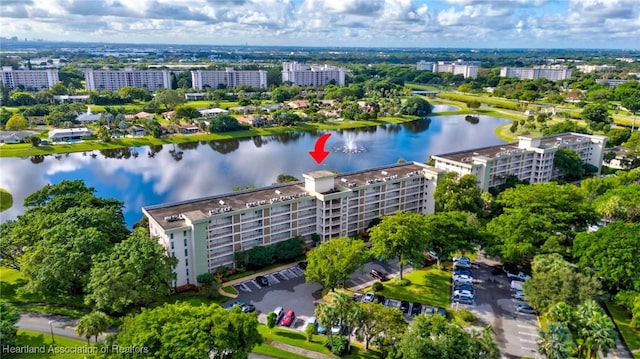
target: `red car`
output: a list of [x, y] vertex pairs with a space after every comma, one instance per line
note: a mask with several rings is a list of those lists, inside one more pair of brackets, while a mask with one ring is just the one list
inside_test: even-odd
[[284, 326], [291, 326], [291, 325], [295, 319], [295, 314], [293, 310], [288, 310], [283, 318], [282, 317], [281, 324]]

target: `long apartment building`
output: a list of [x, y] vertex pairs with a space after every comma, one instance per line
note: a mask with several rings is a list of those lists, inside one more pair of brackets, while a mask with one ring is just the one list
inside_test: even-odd
[[38, 91], [44, 89], [50, 89], [51, 86], [59, 82], [58, 70], [15, 70], [8, 66], [2, 68], [2, 74], [1, 81], [3, 86], [9, 89], [23, 88], [24, 90], [31, 91]]
[[145, 88], [151, 91], [163, 88], [171, 88], [171, 72], [167, 70], [134, 70], [130, 68], [126, 68], [122, 70], [114, 70], [110, 71], [89, 69], [84, 71], [86, 85], [87, 91], [106, 90], [114, 91], [124, 87], [136, 87]]
[[443, 61], [434, 62], [424, 61], [419, 61], [416, 66], [417, 71], [422, 71], [426, 70], [434, 72], [444, 72], [456, 74], [460, 74], [464, 76], [464, 78], [477, 78], [478, 72], [481, 62], [479, 61], [470, 61], [459, 60], [452, 62], [448, 63]]
[[289, 82], [296, 85], [307, 87], [317, 87], [327, 85], [333, 83], [340, 86], [345, 86], [345, 69], [339, 67], [327, 65], [316, 65], [304, 64], [296, 62], [283, 62], [282, 79], [283, 83]]
[[226, 87], [232, 87], [246, 85], [256, 88], [267, 88], [267, 71], [263, 70], [243, 71], [237, 71], [232, 68], [227, 68], [223, 71], [215, 71], [201, 70], [191, 71], [192, 81], [192, 87], [195, 89], [201, 89], [208, 87], [215, 89], [222, 85]]
[[564, 80], [570, 78], [572, 73], [571, 69], [565, 66], [553, 65], [548, 66], [535, 66], [531, 68], [519, 67], [501, 67], [500, 76], [510, 78], [514, 77], [521, 80], [526, 79], [534, 80], [540, 78], [544, 78], [553, 81]]
[[434, 213], [434, 193], [438, 180], [444, 172], [433, 167], [418, 163], [404, 163], [344, 174], [337, 174], [327, 171], [318, 171], [303, 174], [304, 181], [282, 184], [254, 190], [226, 194], [174, 203], [143, 207], [143, 212], [149, 220], [150, 235], [157, 236], [170, 255], [177, 258], [175, 287], [196, 282], [197, 275], [213, 271], [220, 266], [234, 266], [234, 253], [262, 245], [267, 245], [299, 236], [308, 240], [315, 232], [325, 241], [339, 236], [355, 235], [368, 227], [372, 220], [404, 210], [428, 214]]
[[555, 153], [561, 148], [573, 150], [578, 154], [584, 163], [588, 163], [600, 169], [602, 164], [605, 146], [608, 138], [604, 136], [573, 133], [564, 133], [545, 137], [536, 137], [518, 136], [519, 142], [431, 156], [435, 161], [435, 167], [448, 172], [455, 172], [461, 175], [472, 174], [476, 175], [480, 182], [480, 187], [484, 191], [504, 183], [506, 176], [512, 175], [532, 183], [545, 183], [562, 175], [553, 166]]

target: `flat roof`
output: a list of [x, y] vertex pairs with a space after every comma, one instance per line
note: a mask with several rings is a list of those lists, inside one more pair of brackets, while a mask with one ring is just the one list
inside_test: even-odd
[[[150, 216], [166, 230], [184, 227], [183, 216], [193, 220], [208, 218], [211, 210], [211, 215], [250, 209], [254, 207], [259, 207], [274, 204], [279, 202], [288, 203], [292, 200], [309, 196], [302, 181], [298, 181], [234, 193], [229, 193], [177, 202], [147, 206], [143, 208]], [[342, 188], [359, 187], [375, 183], [388, 181], [398, 178], [420, 175], [425, 168], [434, 173], [442, 172], [442, 170], [412, 162], [407, 162], [342, 174], [337, 174], [324, 170], [302, 174], [314, 178], [335, 177], [335, 185], [337, 192]]]
[[[513, 142], [500, 145], [491, 146], [442, 154], [435, 155], [435, 156], [458, 162], [471, 164], [473, 161], [473, 157], [485, 157], [492, 158], [504, 153], [510, 154], [516, 152], [524, 152], [527, 150], [518, 148], [519, 142]], [[540, 138], [540, 144], [537, 148], [541, 148], [545, 149], [557, 146], [557, 141], [566, 141], [575, 142], [579, 140], [588, 140], [592, 137], [589, 135], [573, 133], [564, 133], [541, 137], [534, 137], [533, 139]]]

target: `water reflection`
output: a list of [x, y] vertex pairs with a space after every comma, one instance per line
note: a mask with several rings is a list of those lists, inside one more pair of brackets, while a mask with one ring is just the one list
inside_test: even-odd
[[[204, 141], [185, 144], [116, 149], [51, 156], [33, 156], [29, 158], [1, 158], [1, 165], [0, 188], [6, 188], [14, 197], [14, 207], [2, 213], [1, 219], [12, 218], [23, 212], [22, 203], [26, 196], [45, 185], [67, 179], [82, 179], [101, 196], [114, 197], [125, 202], [125, 217], [130, 225], [141, 218], [140, 206], [176, 201], [228, 192], [235, 186], [248, 184], [269, 185], [275, 182], [278, 175], [284, 173], [300, 177], [303, 172], [324, 169], [345, 172], [394, 163], [400, 158], [424, 162], [432, 154], [503, 143], [494, 134], [494, 128], [509, 121], [483, 116], [479, 124], [471, 125], [459, 116], [438, 116], [428, 120], [359, 129], [288, 134], [218, 141]], [[348, 136], [356, 146], [366, 148], [366, 152], [356, 153], [332, 152], [322, 164], [318, 165], [308, 154], [318, 137], [327, 132], [333, 133], [326, 145], [328, 149], [346, 145]]]

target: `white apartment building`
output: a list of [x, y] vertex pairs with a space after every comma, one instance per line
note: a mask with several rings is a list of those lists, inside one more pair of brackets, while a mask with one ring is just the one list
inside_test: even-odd
[[422, 71], [426, 70], [434, 72], [444, 72], [463, 75], [466, 78], [477, 78], [480, 61], [468, 61], [458, 60], [452, 63], [448, 63], [441, 61], [436, 62], [420, 61], [417, 63], [416, 68], [418, 71]]
[[317, 87], [327, 85], [331, 83], [341, 86], [345, 86], [345, 69], [339, 67], [327, 65], [315, 65], [303, 64], [295, 62], [283, 62], [282, 79], [283, 83], [291, 82], [293, 84], [306, 87]]
[[122, 70], [105, 71], [88, 69], [84, 71], [86, 85], [87, 91], [106, 90], [114, 91], [124, 87], [136, 87], [145, 88], [151, 91], [163, 88], [171, 88], [171, 72], [167, 70], [134, 70], [130, 68], [126, 68]]
[[267, 71], [262, 70], [248, 71], [237, 71], [232, 68], [227, 68], [223, 71], [215, 71], [201, 70], [191, 71], [192, 81], [192, 87], [199, 90], [204, 88], [206, 86], [215, 89], [222, 85], [229, 87], [234, 87], [242, 85], [247, 85], [256, 88], [267, 88]]
[[608, 138], [604, 136], [573, 133], [566, 133], [544, 137], [536, 137], [518, 136], [519, 142], [431, 156], [435, 161], [435, 167], [448, 172], [455, 172], [460, 175], [473, 174], [477, 176], [482, 190], [486, 191], [490, 188], [505, 183], [505, 176], [512, 175], [532, 183], [543, 183], [559, 177], [560, 173], [553, 166], [554, 156], [558, 149], [564, 148], [573, 150], [578, 154], [584, 163], [588, 163], [600, 169], [602, 164], [605, 147]]
[[617, 66], [609, 65], [579, 65], [575, 67], [580, 71], [584, 73], [598, 72], [601, 71], [608, 71], [615, 70]]
[[596, 83], [601, 84], [609, 88], [613, 88], [617, 87], [617, 86], [625, 83], [630, 81], [632, 80], [612, 79], [595, 79]]
[[315, 232], [325, 241], [339, 236], [355, 235], [368, 227], [372, 220], [402, 210], [430, 214], [434, 212], [435, 205], [433, 196], [438, 180], [444, 172], [433, 167], [414, 162], [393, 165], [344, 174], [337, 174], [327, 171], [304, 173], [304, 181], [271, 186], [264, 188], [185, 201], [144, 207], [143, 212], [149, 220], [150, 235], [158, 237], [160, 242], [171, 256], [175, 256], [179, 262], [175, 269], [178, 278], [173, 285], [178, 286], [196, 282], [197, 275], [213, 271], [220, 266], [234, 266], [234, 253], [262, 245], [267, 245], [299, 236], [308, 240]]
[[534, 66], [533, 68], [515, 67], [502, 67], [500, 73], [500, 77], [515, 77], [521, 80], [526, 79], [534, 80], [540, 78], [545, 78], [552, 81], [564, 80], [570, 78], [572, 71], [566, 66], [553, 65], [549, 66]]
[[23, 88], [28, 91], [38, 91], [44, 89], [50, 89], [51, 86], [59, 82], [58, 70], [14, 70], [9, 66], [2, 67], [2, 74], [1, 81], [3, 86], [10, 89]]

